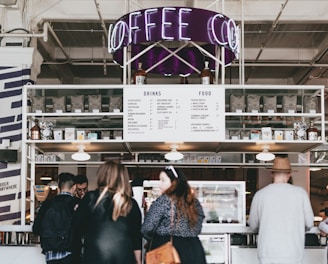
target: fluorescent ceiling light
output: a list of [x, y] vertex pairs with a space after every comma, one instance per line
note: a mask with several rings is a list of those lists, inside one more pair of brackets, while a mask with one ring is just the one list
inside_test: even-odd
[[165, 159], [170, 160], [168, 161], [173, 161], [182, 159], [184, 157], [183, 154], [177, 151], [177, 145], [172, 145], [171, 147], [171, 151], [165, 154]]
[[89, 160], [91, 156], [88, 153], [84, 152], [84, 147], [85, 146], [82, 145], [78, 146], [78, 152], [72, 154], [71, 157], [73, 160], [78, 161], [85, 161]]
[[263, 151], [260, 153], [256, 155], [256, 159], [262, 161], [270, 161], [274, 159], [275, 157], [275, 155], [273, 153], [269, 152], [269, 146], [267, 145], [265, 145], [261, 148], [263, 148]]

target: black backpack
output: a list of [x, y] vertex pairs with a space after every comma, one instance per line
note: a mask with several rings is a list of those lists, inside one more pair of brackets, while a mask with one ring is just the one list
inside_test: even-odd
[[[39, 228], [32, 228], [38, 231], [34, 233], [39, 233], [40, 237], [40, 241], [43, 252], [50, 251], [60, 251], [60, 252], [72, 250], [73, 232], [72, 227], [72, 218], [74, 210], [75, 203], [75, 199], [68, 195], [58, 195], [51, 200], [40, 209], [39, 215], [37, 216], [35, 224], [37, 224]], [[37, 217], [40, 217], [39, 221], [37, 221]]]

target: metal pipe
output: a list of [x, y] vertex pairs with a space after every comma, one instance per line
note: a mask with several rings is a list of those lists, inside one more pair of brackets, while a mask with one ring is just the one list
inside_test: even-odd
[[70, 56], [66, 53], [64, 47], [54, 31], [49, 22], [45, 22], [43, 25], [43, 32], [41, 33], [25, 33], [21, 34], [17, 33], [6, 33], [0, 34], [0, 37], [42, 37], [45, 42], [49, 41], [48, 40], [48, 32], [50, 32], [54, 38], [58, 45], [61, 50], [65, 56], [69, 63], [71, 60]]
[[46, 21], [43, 25], [43, 32], [41, 33], [0, 33], [0, 37], [18, 37], [22, 38], [42, 37], [46, 43], [48, 39], [48, 31], [49, 23], [47, 22]]
[[[258, 61], [267, 43], [270, 39], [275, 28], [278, 23], [280, 17], [288, 2], [288, 0], [286, 0], [284, 4], [282, 4], [281, 8], [277, 16], [272, 25], [266, 38], [262, 44], [260, 50], [257, 55], [255, 59], [256, 63]], [[252, 68], [248, 74], [248, 75], [245, 79], [246, 82], [250, 77], [253, 71], [253, 69]]]
[[99, 6], [99, 2], [98, 4], [97, 0], [94, 0], [94, 2], [96, 6], [97, 11], [101, 24], [101, 26], [103, 30], [104, 34], [106, 38], [107, 40], [108, 38], [108, 34], [106, 26], [101, 14], [101, 12]]

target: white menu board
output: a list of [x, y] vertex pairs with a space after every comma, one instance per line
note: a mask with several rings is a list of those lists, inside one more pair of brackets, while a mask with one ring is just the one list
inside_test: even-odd
[[223, 89], [218, 86], [190, 85], [191, 86], [155, 85], [144, 85], [142, 86], [131, 86], [124, 88], [124, 140], [132, 142], [191, 142], [214, 141], [221, 141], [225, 139], [225, 94]]

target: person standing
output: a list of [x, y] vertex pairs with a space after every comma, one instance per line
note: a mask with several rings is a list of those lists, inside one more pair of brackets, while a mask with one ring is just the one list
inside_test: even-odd
[[72, 226], [72, 219], [77, 201], [73, 196], [75, 192], [75, 188], [74, 175], [70, 173], [61, 173], [58, 177], [59, 194], [50, 200], [45, 201], [42, 205], [35, 219], [32, 229], [33, 233], [40, 236], [40, 242], [43, 254], [45, 254], [46, 264], [75, 264], [73, 250], [75, 238], [74, 230]]
[[76, 175], [75, 178], [76, 187], [76, 191], [75, 196], [81, 199], [85, 196], [84, 195], [88, 192], [88, 180], [86, 176], [84, 175]]
[[276, 157], [273, 163], [272, 172], [273, 183], [256, 192], [251, 205], [248, 223], [252, 231], [258, 232], [257, 249], [258, 257], [261, 264], [301, 264], [303, 260], [305, 240], [305, 231], [313, 226], [314, 216], [310, 201], [307, 193], [303, 188], [291, 185], [287, 182], [291, 176], [291, 167], [289, 159], [284, 157]]
[[132, 193], [127, 168], [118, 162], [114, 161], [108, 161], [101, 165], [97, 171], [97, 189], [89, 192], [82, 198], [73, 221], [79, 235], [84, 238], [84, 246], [82, 260], [82, 264], [109, 264], [141, 264], [141, 259], [142, 237], [140, 232], [141, 224], [141, 213], [137, 203], [132, 197]]
[[327, 217], [326, 211], [327, 212], [328, 212], [328, 208], [323, 208], [325, 209], [321, 209], [319, 212], [319, 216], [322, 217], [322, 221], [326, 219]]
[[[181, 170], [176, 169], [172, 166], [168, 166], [159, 173], [159, 186], [161, 194], [152, 204], [145, 216], [145, 219], [141, 229], [143, 236], [148, 240], [151, 245], [151, 249], [157, 248], [170, 240], [172, 234], [173, 244], [178, 252], [182, 264], [205, 264], [206, 260], [203, 247], [198, 237], [202, 228], [202, 223], [205, 216], [201, 205], [191, 188]], [[171, 218], [172, 209], [174, 213], [173, 224]]]
[[[78, 202], [75, 208], [76, 211], [78, 207], [81, 200], [85, 195], [88, 191], [88, 179], [85, 175], [79, 174], [77, 175], [76, 175], [74, 180], [76, 185], [75, 194], [76, 199], [78, 199]], [[83, 239], [81, 238], [76, 238], [76, 241], [74, 242], [74, 246], [73, 250], [75, 258], [74, 263], [78, 264], [82, 263], [81, 262], [83, 251]]]

